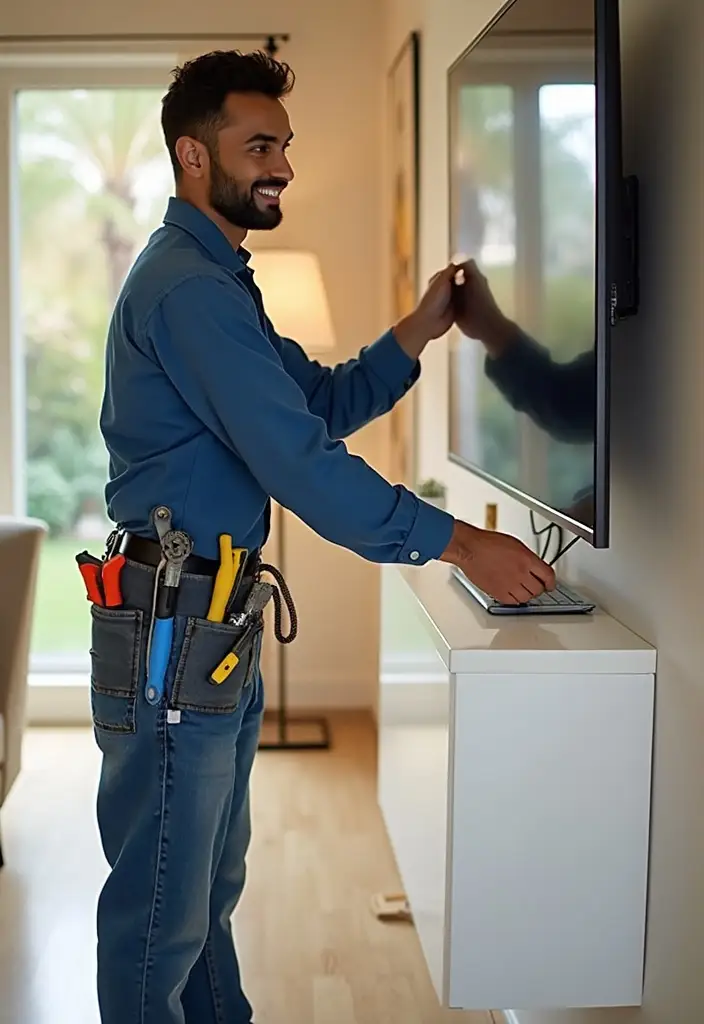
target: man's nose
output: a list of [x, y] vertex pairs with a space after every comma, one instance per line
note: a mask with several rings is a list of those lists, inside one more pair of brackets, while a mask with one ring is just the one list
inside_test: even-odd
[[295, 175], [292, 167], [285, 155], [282, 154], [275, 164], [270, 169], [272, 177], [278, 178], [287, 182], [291, 182]]

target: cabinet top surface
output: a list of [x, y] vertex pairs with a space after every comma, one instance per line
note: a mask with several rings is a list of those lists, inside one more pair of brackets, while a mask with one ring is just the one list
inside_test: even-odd
[[494, 616], [487, 613], [452, 575], [450, 566], [436, 561], [421, 567], [398, 567], [398, 571], [417, 601], [445, 664], [453, 672], [494, 671], [523, 671], [624, 672], [651, 673], [655, 671], [656, 653], [653, 647], [609, 615], [599, 610], [590, 615], [534, 615]]

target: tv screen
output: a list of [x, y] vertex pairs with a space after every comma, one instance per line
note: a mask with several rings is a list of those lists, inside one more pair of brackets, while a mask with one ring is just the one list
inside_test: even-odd
[[[528, 506], [600, 547], [608, 543], [608, 341], [614, 315], [614, 241], [621, 229], [618, 201], [621, 193], [619, 76], [598, 58], [618, 53], [618, 21], [596, 24], [603, 1], [587, 0], [513, 0], [449, 70], [450, 204], [450, 247], [453, 260], [475, 259], [481, 276], [464, 289], [468, 322], [450, 333], [450, 457], [525, 502]], [[607, 224], [610, 206], [615, 223]], [[617, 120], [607, 129], [607, 116]]]

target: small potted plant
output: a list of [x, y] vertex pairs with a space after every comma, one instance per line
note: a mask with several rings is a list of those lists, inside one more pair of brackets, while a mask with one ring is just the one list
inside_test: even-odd
[[418, 495], [426, 501], [440, 508], [445, 508], [446, 490], [445, 485], [433, 478], [429, 478], [420, 482], [418, 489]]

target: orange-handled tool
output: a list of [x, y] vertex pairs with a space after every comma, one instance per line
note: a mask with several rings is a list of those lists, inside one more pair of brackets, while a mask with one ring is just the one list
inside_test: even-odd
[[119, 607], [123, 602], [120, 584], [120, 575], [126, 560], [124, 555], [118, 554], [109, 559], [102, 564], [102, 587], [104, 594], [106, 607]]
[[101, 574], [102, 562], [84, 550], [76, 556], [76, 561], [85, 585], [88, 600], [97, 605], [103, 606], [105, 605], [101, 582]]

